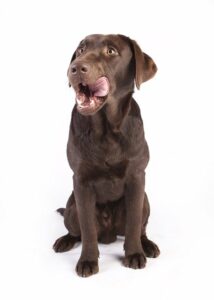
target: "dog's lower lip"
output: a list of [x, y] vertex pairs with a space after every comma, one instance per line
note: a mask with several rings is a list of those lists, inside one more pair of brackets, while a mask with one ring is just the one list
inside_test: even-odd
[[93, 113], [99, 109], [105, 102], [105, 98], [102, 98], [94, 96], [93, 97], [85, 98], [83, 95], [84, 99], [84, 100], [76, 98], [77, 105], [77, 109], [82, 113]]

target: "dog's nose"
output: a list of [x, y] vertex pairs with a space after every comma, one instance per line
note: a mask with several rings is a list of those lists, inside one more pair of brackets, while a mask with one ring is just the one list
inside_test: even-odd
[[87, 73], [89, 69], [89, 66], [85, 64], [81, 66], [80, 69], [81, 73]]
[[79, 72], [83, 74], [87, 73], [89, 70], [89, 66], [86, 64], [72, 64], [71, 67], [71, 74], [74, 75], [75, 75]]

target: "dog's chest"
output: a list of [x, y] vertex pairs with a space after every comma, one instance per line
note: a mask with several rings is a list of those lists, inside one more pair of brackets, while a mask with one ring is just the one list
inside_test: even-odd
[[115, 135], [111, 134], [106, 134], [108, 135], [103, 136], [99, 139], [97, 139], [92, 136], [91, 143], [91, 154], [95, 156], [94, 157], [95, 161], [100, 162], [98, 163], [105, 162], [106, 166], [112, 165], [112, 169], [114, 165], [116, 169], [118, 164], [122, 161], [127, 158], [129, 146], [126, 138], [120, 134]]
[[127, 152], [124, 148], [124, 145], [122, 140], [115, 141], [110, 138], [106, 138], [98, 142], [92, 142], [88, 150], [88, 160], [90, 167], [91, 171], [96, 173], [100, 177], [104, 178], [111, 181], [115, 178], [121, 179], [125, 177], [125, 176], [129, 161], [127, 156]]
[[125, 180], [129, 162], [129, 161], [125, 159], [121, 161], [113, 164], [111, 164], [106, 161], [104, 161], [102, 165], [98, 166], [94, 166], [93, 171], [89, 169], [89, 179], [92, 179], [93, 184], [94, 188], [97, 198], [97, 202], [115, 201], [116, 200], [120, 198], [124, 193], [124, 188]]

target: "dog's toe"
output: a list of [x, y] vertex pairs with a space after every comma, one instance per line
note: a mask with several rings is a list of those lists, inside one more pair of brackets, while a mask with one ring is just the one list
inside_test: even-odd
[[80, 261], [77, 263], [76, 270], [77, 274], [81, 277], [88, 277], [92, 275], [97, 273], [99, 271], [98, 262], [94, 261]]
[[69, 234], [68, 234], [64, 236], [63, 236], [56, 240], [53, 246], [54, 251], [57, 252], [64, 252], [68, 251], [73, 248], [74, 244], [76, 243], [77, 239], [73, 237]]
[[146, 237], [142, 237], [141, 240], [143, 249], [146, 256], [150, 258], [155, 258], [159, 256], [160, 255], [160, 251], [157, 245]]
[[145, 267], [146, 263], [146, 258], [144, 254], [142, 253], [134, 253], [136, 254], [126, 256], [123, 261], [124, 266], [127, 267], [135, 269], [140, 269]]

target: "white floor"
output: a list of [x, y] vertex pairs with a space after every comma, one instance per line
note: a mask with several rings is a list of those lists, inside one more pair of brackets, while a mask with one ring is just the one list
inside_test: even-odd
[[171, 206], [159, 200], [158, 206], [152, 203], [153, 209], [148, 230], [149, 236], [160, 246], [161, 256], [155, 259], [148, 259], [146, 268], [142, 270], [133, 270], [122, 267], [121, 258], [123, 254], [123, 240], [120, 236], [117, 242], [109, 245], [99, 245], [100, 257], [99, 261], [100, 271], [97, 275], [89, 278], [79, 278], [74, 271], [76, 263], [80, 255], [81, 245], [77, 244], [75, 248], [67, 253], [57, 254], [53, 252], [52, 245], [55, 239], [66, 232], [62, 221], [62, 217], [54, 212], [49, 199], [43, 208], [40, 207], [42, 200], [39, 204], [24, 206], [30, 198], [25, 201], [14, 205], [8, 204], [9, 211], [5, 213], [1, 222], [1, 254], [0, 258], [1, 268], [1, 291], [4, 295], [4, 299], [12, 299], [17, 298], [28, 299], [49, 298], [56, 299], [64, 297], [89, 297], [93, 295], [94, 299], [102, 298], [107, 299], [110, 295], [114, 296], [123, 297], [138, 295], [150, 299], [157, 297], [161, 299], [195, 299], [213, 299], [213, 274], [214, 262], [213, 255], [214, 251], [213, 234], [214, 223], [211, 212], [197, 206], [191, 209], [187, 206], [184, 212], [184, 206], [179, 207]]

